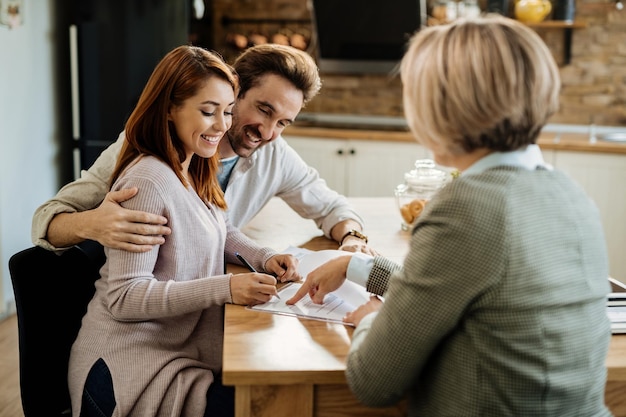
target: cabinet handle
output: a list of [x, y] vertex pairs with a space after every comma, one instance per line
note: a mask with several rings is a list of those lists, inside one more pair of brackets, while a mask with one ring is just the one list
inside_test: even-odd
[[343, 149], [338, 149], [337, 152], [338, 155], [343, 155]]
[[353, 155], [357, 152], [356, 151], [353, 147], [352, 149], [350, 149], [349, 153], [351, 154], [349, 155]]

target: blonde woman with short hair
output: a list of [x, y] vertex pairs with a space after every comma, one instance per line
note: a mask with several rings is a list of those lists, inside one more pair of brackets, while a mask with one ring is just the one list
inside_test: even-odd
[[536, 143], [538, 133], [558, 107], [559, 73], [551, 54], [537, 34], [519, 22], [499, 16], [486, 16], [422, 30], [413, 37], [401, 64], [405, 112], [410, 129], [418, 141], [431, 150], [437, 163], [457, 168], [462, 174], [432, 198], [413, 229], [409, 252], [401, 267], [382, 257], [357, 254], [337, 258], [309, 274], [301, 292], [287, 302], [292, 303], [307, 293], [318, 303], [346, 278], [364, 284], [370, 292], [385, 296], [383, 301], [375, 297], [343, 319], [356, 326], [346, 368], [348, 385], [360, 401], [369, 406], [389, 406], [408, 399], [408, 416], [542, 417], [611, 416], [603, 401], [606, 377], [605, 360], [611, 334], [606, 312], [606, 297], [609, 290], [607, 253], [599, 213], [591, 200], [569, 177], [546, 164]]

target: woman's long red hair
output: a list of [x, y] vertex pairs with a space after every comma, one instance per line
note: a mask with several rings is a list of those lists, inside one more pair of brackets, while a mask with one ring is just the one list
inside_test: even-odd
[[[182, 163], [186, 156], [182, 141], [178, 138], [175, 128], [168, 120], [168, 112], [173, 107], [180, 106], [186, 100], [196, 94], [210, 78], [215, 77], [226, 81], [232, 86], [236, 98], [239, 89], [238, 78], [233, 68], [224, 62], [220, 55], [199, 47], [184, 45], [176, 48], [167, 54], [155, 68], [125, 126], [125, 141], [109, 183], [113, 184], [129, 164], [141, 155], [151, 155], [163, 161], [173, 170], [184, 185], [189, 186], [182, 172]], [[207, 204], [211, 204], [223, 209], [228, 208], [217, 179], [217, 171], [220, 165], [218, 153], [209, 158], [204, 158], [194, 155], [190, 164], [189, 173], [195, 184], [197, 193]]]

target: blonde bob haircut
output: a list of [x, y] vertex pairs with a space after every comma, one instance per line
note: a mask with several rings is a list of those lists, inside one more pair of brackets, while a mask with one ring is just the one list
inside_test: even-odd
[[498, 151], [512, 151], [535, 142], [540, 131], [550, 117], [558, 110], [560, 83], [558, 67], [546, 45], [536, 33], [520, 22], [497, 15], [484, 15], [476, 18], [457, 20], [450, 24], [425, 28], [413, 35], [400, 65], [400, 71], [403, 84], [403, 102], [406, 119], [413, 134], [420, 143], [441, 147], [456, 155], [482, 148]]

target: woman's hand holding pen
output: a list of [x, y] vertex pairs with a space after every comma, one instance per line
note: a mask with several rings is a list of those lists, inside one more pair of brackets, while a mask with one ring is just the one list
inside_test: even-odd
[[273, 296], [277, 294], [276, 286], [277, 280], [272, 276], [264, 273], [252, 272], [251, 273], [233, 274], [230, 280], [230, 287], [232, 300], [233, 304], [244, 305], [255, 305], [264, 303], [270, 301]]
[[258, 273], [250, 263], [242, 256], [238, 253], [235, 253], [236, 257], [253, 273], [247, 274], [237, 274], [232, 276], [231, 281], [231, 295], [234, 304], [247, 305], [254, 305], [268, 302], [274, 295], [278, 296], [276, 287], [277, 281], [284, 282], [301, 280], [301, 276], [297, 271], [298, 260], [293, 255], [283, 254], [279, 254], [272, 257], [266, 262], [265, 269], [268, 273], [276, 274], [277, 278], [267, 274]]
[[[303, 279], [297, 270], [299, 260], [292, 255], [288, 254], [277, 254], [267, 260], [265, 267], [265, 271], [274, 274], [279, 282], [296, 281]], [[258, 272], [243, 256], [236, 252], [235, 255], [247, 269], [253, 272]]]

